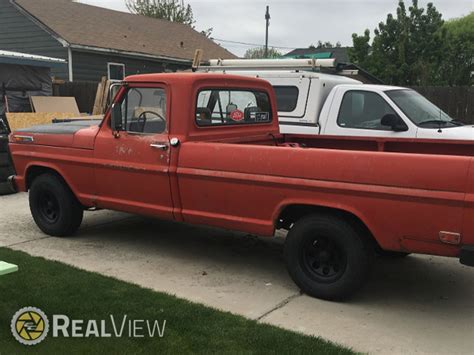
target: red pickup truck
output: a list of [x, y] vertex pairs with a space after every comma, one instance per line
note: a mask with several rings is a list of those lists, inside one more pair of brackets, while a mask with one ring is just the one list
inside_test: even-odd
[[277, 229], [286, 229], [285, 256], [290, 276], [303, 291], [315, 297], [338, 300], [353, 294], [367, 277], [374, 252], [402, 256], [412, 253], [420, 253], [456, 257], [464, 264], [474, 266], [474, 144], [469, 142], [285, 135], [279, 133], [275, 96], [269, 83], [262, 80], [221, 74], [174, 73], [130, 76], [123, 82], [111, 108], [101, 122], [81, 121], [32, 127], [10, 134], [10, 147], [17, 174], [9, 180], [20, 191], [29, 191], [30, 208], [35, 222], [44, 233], [55, 236], [65, 236], [73, 233], [80, 227], [84, 210], [97, 208], [117, 210], [191, 223], [209, 225], [271, 237]]

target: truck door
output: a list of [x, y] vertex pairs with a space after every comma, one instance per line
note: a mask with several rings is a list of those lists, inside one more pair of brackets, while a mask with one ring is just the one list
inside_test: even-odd
[[[328, 115], [325, 127], [322, 134], [328, 135], [349, 136], [378, 137], [407, 138], [412, 138], [416, 137], [416, 127], [410, 122], [404, 122], [402, 114], [399, 109], [386, 100], [385, 94], [360, 87], [349, 88], [345, 87], [338, 87], [335, 91], [331, 106], [329, 112], [322, 112], [320, 116]], [[390, 126], [382, 125], [382, 120], [387, 115], [394, 116], [401, 119], [403, 126], [401, 129], [395, 130]]]
[[169, 173], [170, 152], [168, 135], [169, 109], [169, 93], [165, 86], [141, 84], [130, 84], [115, 105], [121, 105], [122, 126], [123, 130], [114, 135], [110, 126], [110, 119], [105, 121], [96, 139], [95, 149], [96, 167], [96, 191], [98, 207], [116, 209], [135, 213], [156, 215], [166, 218], [172, 218], [172, 201], [170, 188]]

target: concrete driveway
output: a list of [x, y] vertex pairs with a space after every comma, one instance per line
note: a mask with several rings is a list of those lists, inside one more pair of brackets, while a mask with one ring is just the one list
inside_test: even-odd
[[387, 354], [404, 353], [447, 354], [474, 354], [474, 270], [463, 266], [455, 259], [412, 255], [404, 260], [377, 260], [370, 282], [354, 299], [346, 303], [333, 303], [310, 298], [300, 293], [286, 273], [282, 256], [283, 237], [267, 240], [221, 230], [155, 220], [109, 211], [87, 212], [82, 228], [75, 237], [63, 239], [45, 236], [36, 227], [30, 215], [26, 193], [0, 197], [0, 245], [110, 276], [257, 320], [308, 334], [319, 336], [362, 352]]

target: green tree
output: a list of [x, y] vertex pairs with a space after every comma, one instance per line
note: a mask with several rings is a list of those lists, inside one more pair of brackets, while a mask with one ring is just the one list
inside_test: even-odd
[[446, 30], [443, 30], [444, 22], [441, 15], [432, 3], [428, 3], [426, 9], [418, 7], [418, 0], [412, 0], [412, 5], [407, 9], [403, 0], [398, 5], [396, 16], [388, 14], [385, 22], [380, 22], [378, 28], [374, 30], [374, 35], [372, 46], [369, 45], [370, 39], [370, 31], [366, 30], [362, 36], [353, 33], [353, 48], [349, 53], [351, 60], [389, 84], [402, 85], [424, 85], [441, 83], [443, 81], [440, 69], [442, 65], [446, 39]]
[[464, 17], [446, 22], [443, 29], [446, 33], [446, 47], [443, 64], [440, 69], [442, 78], [445, 83], [449, 85], [473, 85], [474, 59], [474, 12], [471, 13]]
[[130, 12], [136, 14], [160, 19], [164, 19], [169, 21], [182, 23], [191, 26], [193, 26], [195, 22], [192, 9], [189, 4], [185, 5], [183, 0], [126, 0], [126, 5]]
[[[265, 58], [265, 48], [263, 47], [259, 47], [255, 48], [252, 48], [247, 50], [244, 55], [244, 58], [249, 59], [261, 59]], [[283, 54], [276, 49], [272, 47], [268, 49], [268, 54], [267, 58], [273, 59], [274, 58], [280, 58]]]
[[323, 42], [320, 40], [318, 40], [317, 45], [316, 47], [314, 44], [310, 44], [309, 49], [318, 49], [325, 48], [323, 49], [330, 48], [340, 48], [341, 46], [341, 44], [338, 40], [335, 45], [329, 41]]

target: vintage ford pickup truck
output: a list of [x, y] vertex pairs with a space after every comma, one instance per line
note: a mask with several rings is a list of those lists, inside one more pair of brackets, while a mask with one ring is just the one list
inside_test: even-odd
[[54, 236], [69, 236], [80, 227], [84, 209], [103, 208], [153, 216], [160, 218], [214, 226], [271, 237], [277, 229], [288, 229], [284, 250], [288, 270], [295, 283], [307, 294], [320, 298], [338, 300], [350, 296], [361, 286], [369, 272], [374, 251], [401, 256], [418, 253], [457, 257], [464, 264], [474, 266], [474, 144], [469, 142], [387, 139], [363, 137], [323, 137], [279, 134], [275, 95], [270, 84], [260, 79], [218, 74], [175, 73], [130, 76], [122, 83], [114, 102], [102, 122], [81, 121], [34, 127], [11, 133], [9, 140], [17, 175], [10, 178], [11, 184], [21, 191], [29, 191], [30, 208], [35, 222], [44, 233]]

